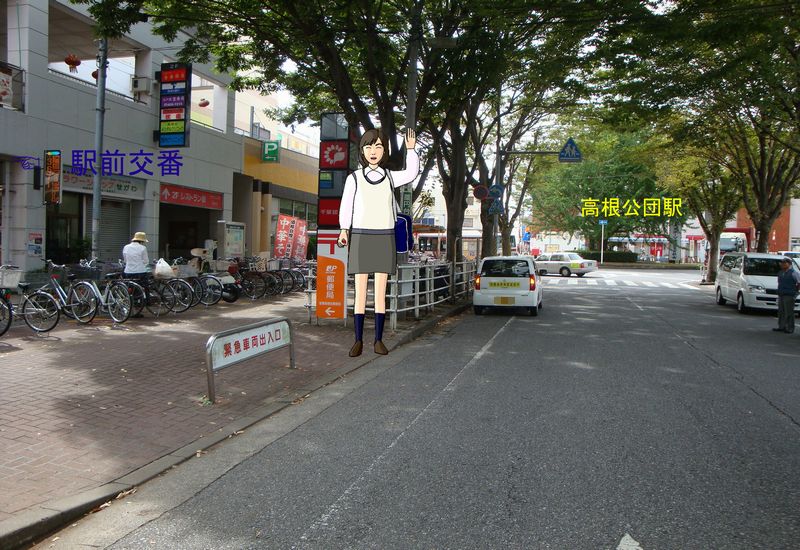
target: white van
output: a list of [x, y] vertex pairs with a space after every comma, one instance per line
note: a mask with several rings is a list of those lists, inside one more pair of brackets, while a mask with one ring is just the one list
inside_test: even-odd
[[[728, 252], [721, 260], [715, 284], [716, 288], [716, 302], [723, 306], [728, 300], [736, 302], [738, 311], [744, 313], [749, 309], [758, 309], [777, 310], [777, 275], [781, 268], [780, 261], [784, 256], [775, 254], [744, 252]], [[795, 303], [795, 312], [800, 311], [800, 296]], [[795, 259], [793, 269], [800, 270]]]
[[541, 279], [538, 273], [536, 264], [531, 256], [496, 256], [482, 258], [474, 283], [473, 302], [475, 315], [479, 315], [489, 308], [525, 308], [529, 315], [536, 316], [542, 307], [542, 292]]

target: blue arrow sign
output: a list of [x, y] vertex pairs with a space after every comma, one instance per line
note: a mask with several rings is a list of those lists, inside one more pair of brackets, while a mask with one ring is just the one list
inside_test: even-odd
[[558, 157], [560, 162], [582, 162], [582, 155], [579, 149], [573, 139], [569, 138], [559, 153]]
[[608, 221], [607, 219], [600, 219], [599, 222], [600, 225], [607, 225]]

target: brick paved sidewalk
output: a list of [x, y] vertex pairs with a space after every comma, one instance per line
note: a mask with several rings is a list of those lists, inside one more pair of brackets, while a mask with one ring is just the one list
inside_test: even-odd
[[[23, 324], [15, 324], [0, 341], [0, 537], [26, 518], [48, 515], [49, 503], [100, 487], [191, 443], [200, 449], [220, 431], [264, 409], [265, 403], [284, 404], [375, 357], [370, 344], [357, 360], [346, 355], [353, 341], [351, 327], [344, 327], [341, 321], [309, 324], [302, 294], [252, 302], [242, 300], [161, 318], [132, 319], [118, 328], [99, 316], [91, 325], [79, 325], [62, 317], [60, 325], [47, 337], [38, 337]], [[204, 344], [212, 333], [276, 316], [287, 316], [293, 323], [297, 369], [290, 369], [288, 347], [217, 373], [217, 405], [204, 404], [207, 387]], [[416, 320], [399, 321], [397, 331], [388, 329], [384, 339], [390, 349], [421, 324]], [[453, 308], [441, 306], [427, 320], [450, 314]], [[372, 341], [372, 322], [366, 321], [365, 342]]]

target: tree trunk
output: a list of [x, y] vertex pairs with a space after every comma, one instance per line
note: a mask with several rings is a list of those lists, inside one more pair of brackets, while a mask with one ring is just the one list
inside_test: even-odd
[[704, 282], [713, 282], [716, 280], [719, 262], [719, 242], [720, 236], [724, 229], [724, 225], [720, 227], [716, 227], [706, 232], [706, 236], [709, 246], [708, 254], [705, 260], [707, 268]]
[[754, 224], [758, 236], [757, 239], [757, 247], [756, 252], [765, 253], [769, 252], [769, 242], [770, 232], [775, 221], [771, 219], [763, 219]]

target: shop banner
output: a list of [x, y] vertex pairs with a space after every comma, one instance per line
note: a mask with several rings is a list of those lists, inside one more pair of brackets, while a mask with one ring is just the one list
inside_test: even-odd
[[222, 210], [223, 206], [223, 195], [224, 194], [168, 184], [161, 184], [160, 189], [160, 202], [162, 203], [198, 207], [217, 210]]
[[307, 222], [296, 217], [280, 214], [277, 221], [277, 228], [275, 238], [274, 257], [283, 259], [290, 258], [296, 261], [302, 261], [306, 259], [307, 248], [308, 244], [307, 227]]
[[299, 262], [305, 261], [306, 257], [308, 244], [307, 227], [307, 223], [305, 220], [297, 219], [294, 232], [293, 259]]
[[317, 229], [317, 275], [316, 314], [319, 319], [341, 319], [346, 318], [347, 247], [337, 247], [337, 241], [339, 234], [339, 230]]
[[45, 167], [44, 176], [45, 180], [44, 191], [44, 200], [45, 204], [60, 204], [62, 196], [63, 170], [61, 150], [45, 150], [44, 154], [45, 160]]
[[[119, 176], [101, 176], [101, 192], [102, 196], [111, 196], [130, 199], [141, 200], [145, 199], [146, 180], [131, 177]], [[93, 193], [93, 176], [84, 174], [80, 175], [73, 172], [71, 165], [65, 165], [65, 170], [63, 176], [63, 187], [65, 191], [77, 192], [90, 194]]]

